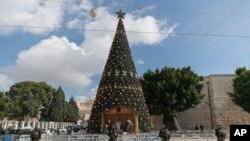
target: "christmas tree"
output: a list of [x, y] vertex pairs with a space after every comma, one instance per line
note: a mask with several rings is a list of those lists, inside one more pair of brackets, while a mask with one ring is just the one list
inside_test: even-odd
[[118, 24], [115, 35], [103, 73], [97, 92], [96, 98], [92, 108], [91, 114], [88, 125], [88, 132], [93, 133], [100, 133], [101, 131], [102, 120], [101, 119], [101, 113], [109, 110], [110, 108], [120, 106], [136, 111], [138, 113], [138, 117], [139, 129], [142, 133], [150, 130], [150, 122], [148, 109], [146, 105], [140, 81], [139, 81], [129, 46], [126, 34], [123, 23], [123, 19], [125, 14], [121, 10], [117, 12], [118, 16]]

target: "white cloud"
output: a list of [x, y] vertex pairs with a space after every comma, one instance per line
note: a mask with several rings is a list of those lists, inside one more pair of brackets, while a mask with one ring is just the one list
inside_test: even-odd
[[79, 4], [76, 0], [69, 0], [71, 1], [66, 1], [66, 2], [70, 3], [66, 5], [68, 6], [66, 7], [69, 13], [73, 14], [77, 14], [78, 18], [79, 17], [84, 15], [85, 16], [87, 15], [89, 10], [93, 7], [92, 2], [89, 0], [81, 0]]
[[151, 5], [146, 7], [145, 7], [141, 9], [136, 9], [135, 12], [134, 10], [132, 14], [136, 16], [137, 17], [142, 17], [142, 16], [144, 13], [155, 9], [157, 7], [155, 5]]
[[[106, 7], [101, 7], [96, 9], [98, 14], [96, 18], [87, 22], [84, 27], [85, 29], [89, 29], [84, 31], [84, 35], [85, 39], [83, 43], [80, 45], [85, 51], [93, 53], [95, 57], [91, 58], [94, 62], [98, 62], [99, 66], [99, 72], [101, 72], [107, 57], [115, 32], [111, 32], [116, 30], [117, 22], [116, 15], [110, 13]], [[127, 33], [129, 42], [131, 46], [141, 43], [150, 45], [159, 43], [168, 37], [167, 33], [163, 35], [161, 34], [154, 34], [136, 33], [132, 33], [128, 31], [132, 31], [145, 32], [145, 31], [158, 33], [159, 32], [168, 32], [172, 33], [175, 28], [176, 28], [177, 24], [167, 27], [166, 20], [157, 20], [151, 16], [140, 17], [140, 18], [128, 13], [125, 18], [124, 22], [125, 28], [128, 32]], [[82, 23], [86, 22], [79, 18], [77, 20], [75, 19], [69, 22], [70, 25], [73, 25], [74, 21], [77, 21], [77, 23]], [[108, 30], [106, 31], [92, 31], [90, 30]], [[81, 25], [75, 24], [76, 28]], [[75, 26], [70, 26], [73, 27]]]
[[16, 28], [10, 27], [0, 27], [0, 30], [1, 34], [9, 34], [16, 30], [20, 30], [31, 33], [40, 34], [45, 33], [51, 30], [55, 27], [59, 27], [62, 20], [63, 12], [63, 2], [55, 3], [49, 1], [31, 0], [5, 0], [0, 2], [0, 21], [1, 25], [11, 25], [26, 26], [47, 27], [54, 27], [52, 28], [28, 28], [20, 27]]
[[80, 96], [76, 96], [75, 101], [80, 102], [85, 102], [89, 100], [89, 97], [82, 95]]
[[[169, 27], [166, 26], [166, 20], [160, 20], [154, 19], [156, 18], [152, 16], [148, 16], [137, 18], [136, 18], [132, 15], [128, 14], [125, 21], [124, 22], [126, 26], [126, 30], [128, 31], [127, 36], [128, 34], [128, 40], [133, 44], [138, 44], [140, 43], [150, 45], [154, 44], [158, 44], [168, 37], [169, 34], [159, 34], [157, 33], [163, 32], [172, 33], [173, 31], [178, 25], [177, 23]], [[128, 32], [131, 31], [141, 32], [142, 33], [138, 33]]]
[[75, 100], [76, 98], [76, 101], [81, 102], [85, 102], [89, 100], [94, 99], [96, 95], [98, 86], [94, 87], [96, 88], [92, 88], [85, 94], [80, 96], [76, 96]]
[[98, 87], [97, 85], [94, 89], [93, 87], [88, 94], [89, 99], [94, 99], [96, 95]]
[[[125, 17], [124, 23], [130, 45], [134, 45], [142, 43], [148, 45], [157, 44], [161, 42], [169, 36], [169, 34], [158, 34], [159, 32], [163, 33], [173, 33], [173, 30], [179, 25], [176, 23], [172, 25], [168, 26], [167, 25], [167, 20], [165, 19], [161, 20], [157, 20], [155, 17], [151, 16], [138, 17], [138, 12], [133, 12], [136, 14], [133, 14], [127, 13]], [[68, 23], [68, 27], [74, 28], [78, 28], [83, 26], [84, 25], [79, 23], [85, 23], [84, 28], [87, 29], [84, 33], [85, 39], [86, 39], [83, 44], [88, 44], [88, 42], [92, 44], [89, 46], [94, 46], [92, 41], [96, 42], [96, 39], [102, 38], [102, 39], [106, 38], [107, 39], [103, 42], [106, 43], [110, 43], [106, 45], [111, 45], [111, 44], [114, 34], [115, 28], [116, 30], [117, 20], [116, 15], [110, 13], [106, 7], [100, 7], [96, 9], [97, 13], [97, 17], [93, 20], [87, 19], [87, 24], [86, 21], [86, 17], [85, 19], [79, 18], [75, 18], [69, 21]], [[150, 6], [140, 11], [146, 12], [144, 11], [154, 8], [154, 6]], [[91, 31], [87, 31], [90, 30], [105, 30], [103, 31]]]
[[[103, 70], [106, 59], [114, 37], [115, 32], [117, 25], [117, 20], [116, 15], [110, 13], [106, 7], [100, 7], [96, 9], [98, 14], [95, 19], [89, 18], [83, 18], [91, 7], [91, 6], [88, 2], [86, 5], [82, 4], [83, 5], [73, 7], [72, 13], [79, 13], [83, 16], [75, 16], [72, 20], [68, 21], [67, 26], [73, 28], [79, 28], [81, 23], [85, 23], [83, 27], [90, 30], [84, 30], [83, 34], [84, 38], [83, 42], [79, 45], [68, 40], [67, 37], [61, 37], [53, 36], [47, 39], [45, 39], [28, 49], [20, 52], [14, 65], [4, 68], [4, 73], [14, 81], [28, 80], [41, 81], [45, 81], [53, 84], [57, 84], [83, 90], [92, 83], [91, 78], [94, 74], [100, 74]], [[151, 16], [138, 17], [135, 15], [127, 13], [127, 14], [124, 20], [125, 29], [128, 31], [151, 32], [172, 32], [176, 28], [177, 24], [167, 26], [166, 19], [158, 20], [155, 17]], [[169, 36], [167, 35], [155, 34], [135, 33], [127, 32], [128, 39], [131, 45], [144, 44], [148, 45], [157, 44], [161, 42]], [[92, 94], [87, 93], [83, 96], [91, 97], [95, 96], [96, 90], [98, 88], [94, 88]], [[96, 30], [109, 30], [103, 32], [91, 31], [91, 29]], [[142, 64], [145, 62], [139, 59], [138, 64]], [[84, 100], [86, 97], [80, 97], [78, 98]]]
[[0, 74], [0, 91], [8, 91], [10, 86], [11, 86], [12, 82], [13, 83], [11, 79], [9, 79], [7, 75], [3, 74]]
[[44, 40], [28, 49], [23, 51], [18, 54], [18, 57], [15, 65], [5, 68], [5, 72], [11, 76], [16, 80], [28, 80], [41, 81], [45, 81], [49, 82], [53, 84], [58, 84], [80, 89], [86, 87], [92, 82], [90, 78], [95, 72], [96, 74], [95, 67], [89, 60], [91, 58], [91, 54], [85, 53], [85, 51], [77, 46], [76, 44], [71, 42], [65, 37], [59, 38], [53, 35], [51, 38]]
[[75, 18], [71, 20], [67, 23], [67, 27], [69, 28], [73, 28], [77, 27], [80, 28], [82, 23], [80, 22], [82, 21], [77, 18]]
[[136, 63], [136, 65], [143, 65], [145, 62], [143, 60], [139, 59]]

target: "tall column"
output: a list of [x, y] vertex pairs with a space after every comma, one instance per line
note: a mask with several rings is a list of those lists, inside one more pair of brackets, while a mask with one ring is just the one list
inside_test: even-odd
[[44, 129], [45, 125], [44, 127], [44, 122], [42, 120], [41, 124], [41, 128]]
[[14, 124], [14, 128], [15, 130], [18, 129], [18, 121], [15, 121]]
[[52, 122], [52, 127], [54, 130], [55, 126], [55, 122]]
[[23, 128], [25, 124], [25, 121], [21, 121], [21, 128]]
[[27, 127], [31, 127], [31, 123], [30, 120], [28, 120], [27, 125]]
[[7, 127], [7, 122], [8, 121], [4, 120], [3, 125], [3, 129], [5, 129], [6, 131]]
[[37, 128], [42, 128], [40, 126], [40, 122], [38, 121], [36, 124]]
[[50, 122], [47, 122], [48, 124], [47, 128], [49, 128], [47, 129], [51, 128], [51, 126]]
[[51, 128], [54, 128], [54, 122], [51, 122]]
[[32, 121], [32, 128], [34, 129], [36, 126], [36, 121]]
[[48, 122], [45, 122], [45, 129], [47, 132], [48, 126]]
[[58, 123], [56, 121], [55, 123], [55, 129], [59, 128], [58, 127]]
[[53, 122], [54, 125], [53, 128], [56, 129], [56, 122]]

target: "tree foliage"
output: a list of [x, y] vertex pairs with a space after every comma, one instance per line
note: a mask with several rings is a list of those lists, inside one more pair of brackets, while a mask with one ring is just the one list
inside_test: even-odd
[[76, 123], [79, 118], [79, 110], [76, 102], [72, 96], [69, 100], [69, 102], [66, 101], [65, 106], [65, 121], [70, 122], [74, 122]]
[[8, 107], [5, 96], [3, 92], [0, 92], [0, 120], [7, 116], [8, 111]]
[[169, 67], [165, 67], [160, 70], [158, 68], [154, 71], [149, 70], [144, 74], [142, 79], [142, 83], [144, 94], [149, 110], [150, 114], [164, 114], [164, 116], [174, 116], [178, 113], [199, 104], [203, 96], [200, 92], [202, 87], [201, 81], [203, 80], [203, 77], [198, 75], [191, 70], [191, 67], [184, 67], [180, 69], [178, 67], [177, 69]]
[[64, 121], [65, 117], [63, 116], [65, 116], [65, 112], [63, 111], [65, 111], [64, 106], [65, 108], [65, 97], [64, 92], [60, 86], [55, 93], [54, 92], [52, 100], [51, 102], [49, 111], [50, 119], [50, 120], [60, 122]]
[[[76, 122], [79, 117], [79, 110], [76, 103], [72, 97], [67, 103], [65, 100], [64, 90], [60, 87], [56, 90], [46, 83], [42, 82], [24, 81], [25, 82], [20, 82], [13, 85], [8, 93], [6, 91], [6, 100], [1, 91], [0, 93], [0, 118], [4, 116], [10, 116], [18, 120], [28, 120], [31, 118], [38, 118], [40, 112], [40, 121], [56, 121], [61, 122], [65, 121], [70, 122]], [[9, 113], [7, 115], [7, 109]]]
[[72, 96], [69, 100], [70, 101], [65, 101], [65, 95], [63, 90], [60, 86], [57, 91], [54, 93], [50, 104], [49, 113], [49, 120], [53, 121], [62, 122], [74, 122], [76, 123], [79, 118], [79, 110], [76, 102]]
[[8, 105], [9, 103], [9, 112], [17, 119], [28, 119], [33, 117], [37, 117], [38, 114], [40, 109], [49, 102], [50, 97], [51, 97], [53, 92], [53, 88], [51, 86], [44, 82], [43, 82], [24, 81], [24, 82], [17, 83], [11, 87], [9, 92], [7, 95], [9, 100]]
[[235, 74], [236, 72], [236, 77], [233, 81], [233, 85], [234, 91], [232, 94], [233, 100], [239, 105], [247, 111], [250, 112], [250, 70], [246, 69], [246, 67], [240, 67], [236, 69]]

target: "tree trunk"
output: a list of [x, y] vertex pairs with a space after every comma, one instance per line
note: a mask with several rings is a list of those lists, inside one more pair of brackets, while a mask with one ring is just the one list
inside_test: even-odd
[[168, 114], [164, 114], [163, 122], [165, 125], [167, 129], [172, 130], [177, 130], [177, 128], [174, 121], [174, 117]]

